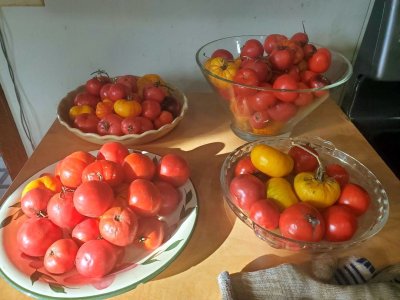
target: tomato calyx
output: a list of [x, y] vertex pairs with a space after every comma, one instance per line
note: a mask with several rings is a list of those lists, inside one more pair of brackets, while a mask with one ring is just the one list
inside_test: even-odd
[[99, 69], [95, 71], [90, 74], [90, 75], [94, 75], [99, 78], [104, 77], [104, 76], [108, 78], [110, 78], [109, 74], [104, 70], [103, 69]]

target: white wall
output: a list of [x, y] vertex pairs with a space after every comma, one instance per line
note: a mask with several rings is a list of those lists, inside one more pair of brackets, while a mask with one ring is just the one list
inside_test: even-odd
[[[294, 33], [302, 30], [302, 20], [311, 40], [339, 51], [352, 59], [369, 7], [374, 0], [283, 0], [279, 1], [265, 0], [203, 0], [199, 1], [175, 0], [83, 0], [46, 0], [46, 7], [10, 7], [2, 8], [0, 23], [7, 40], [7, 46], [22, 96], [23, 106], [26, 111], [33, 138], [37, 145], [56, 117], [56, 108], [59, 101], [65, 94], [87, 80], [90, 73], [100, 68], [105, 69], [110, 75], [158, 73], [185, 91], [203, 91], [209, 89], [196, 65], [194, 56], [197, 49], [208, 41], [226, 36], [243, 34]], [[28, 153], [33, 152], [21, 128], [18, 106], [4, 57], [0, 52], [0, 80]]]

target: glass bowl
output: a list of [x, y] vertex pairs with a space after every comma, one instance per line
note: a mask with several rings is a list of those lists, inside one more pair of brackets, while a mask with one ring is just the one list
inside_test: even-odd
[[[371, 171], [356, 159], [336, 148], [331, 142], [315, 137], [301, 137], [297, 138], [283, 137], [279, 137], [274, 139], [266, 138], [244, 144], [229, 154], [223, 163], [220, 174], [220, 180], [224, 198], [226, 202], [239, 219], [252, 229], [256, 236], [265, 241], [271, 246], [275, 248], [293, 250], [297, 251], [302, 250], [313, 252], [325, 252], [336, 250], [345, 249], [365, 241], [377, 234], [384, 226], [388, 220], [389, 212], [389, 203], [386, 191], [380, 182]], [[317, 242], [308, 242], [300, 241], [284, 237], [280, 234], [279, 229], [273, 230], [267, 230], [253, 222], [246, 212], [237, 206], [229, 191], [229, 185], [234, 176], [234, 170], [237, 162], [243, 157], [248, 156], [254, 146], [260, 144], [265, 144], [276, 148], [286, 153], [293, 145], [293, 143], [302, 144], [308, 144], [316, 150], [323, 164], [332, 163], [338, 163], [347, 169], [350, 175], [350, 182], [358, 184], [365, 188], [371, 198], [371, 202], [367, 212], [358, 218], [358, 228], [352, 239], [342, 242], [331, 242], [324, 240]]]
[[[291, 90], [287, 89], [275, 89], [270, 86], [252, 86], [235, 82], [210, 71], [210, 65], [213, 52], [219, 49], [226, 49], [233, 55], [234, 60], [226, 60], [221, 68], [226, 70], [228, 63], [235, 64], [239, 69], [246, 57], [241, 60], [240, 55], [243, 46], [249, 39], [255, 39], [263, 43], [268, 35], [244, 35], [223, 38], [207, 43], [196, 52], [196, 61], [205, 78], [220, 97], [224, 106], [230, 112], [231, 122], [231, 128], [235, 134], [246, 141], [250, 141], [269, 136], [289, 136], [295, 125], [302, 120], [329, 97], [333, 99], [338, 98], [338, 87], [344, 84], [350, 77], [352, 73], [352, 66], [348, 59], [338, 52], [331, 50], [331, 65], [321, 78], [328, 79], [327, 85], [318, 87], [309, 88], [310, 84], [301, 85], [302, 89]], [[271, 95], [281, 94], [298, 93], [299, 99], [289, 102], [275, 99], [268, 108], [256, 103], [256, 96], [267, 92]], [[271, 75], [268, 81], [270, 84], [277, 76], [289, 71], [283, 72], [270, 71]], [[265, 55], [257, 60], [263, 60], [270, 66], [270, 55]], [[253, 121], [258, 118], [265, 119], [262, 124]], [[312, 43], [317, 49], [322, 47]], [[303, 71], [307, 63], [303, 61]], [[233, 66], [231, 73], [236, 73]]]

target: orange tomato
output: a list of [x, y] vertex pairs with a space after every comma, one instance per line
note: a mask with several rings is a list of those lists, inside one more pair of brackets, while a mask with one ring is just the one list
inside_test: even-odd
[[123, 118], [132, 117], [134, 117], [140, 115], [142, 108], [141, 104], [137, 101], [135, 100], [131, 100], [119, 99], [121, 100], [117, 100], [114, 104], [114, 109], [115, 113]]
[[24, 188], [22, 192], [21, 197], [22, 197], [29, 191], [36, 188], [47, 189], [55, 193], [57, 193], [61, 191], [62, 184], [61, 183], [58, 177], [50, 175], [51, 174], [46, 174], [42, 176], [29, 182]]
[[97, 103], [95, 113], [97, 117], [101, 119], [105, 116], [112, 113], [113, 111], [114, 102], [108, 99], [103, 99], [103, 100]]
[[69, 116], [71, 120], [74, 120], [76, 116], [85, 113], [92, 113], [94, 112], [93, 108], [89, 105], [85, 105], [87, 104], [83, 105], [76, 105], [71, 107], [69, 111]]

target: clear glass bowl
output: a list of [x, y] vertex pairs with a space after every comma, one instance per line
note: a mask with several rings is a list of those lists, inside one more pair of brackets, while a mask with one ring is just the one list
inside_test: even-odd
[[[240, 56], [241, 49], [247, 40], [252, 39], [256, 39], [263, 43], [267, 35], [243, 35], [223, 38], [207, 43], [198, 50], [196, 54], [196, 61], [204, 76], [208, 82], [220, 97], [221, 101], [230, 113], [231, 119], [231, 127], [235, 134], [246, 141], [253, 141], [259, 138], [270, 136], [289, 136], [295, 125], [302, 120], [329, 97], [335, 99], [338, 95], [338, 87], [344, 84], [350, 77], [352, 73], [352, 66], [348, 59], [341, 54], [331, 50], [331, 56], [332, 60], [331, 65], [327, 72], [321, 74], [330, 80], [330, 84], [320, 88], [314, 88], [294, 90], [279, 90], [271, 88], [243, 85], [221, 77], [216, 74], [209, 71], [206, 67], [206, 63], [211, 57], [214, 51], [218, 49], [225, 49], [231, 52], [235, 58]], [[251, 126], [250, 118], [255, 111], [251, 108], [246, 97], [239, 97], [235, 91], [238, 88], [245, 88], [254, 89], [256, 92], [263, 91], [289, 93], [312, 93], [314, 97], [313, 101], [306, 105], [295, 105], [292, 109], [296, 111], [295, 115], [287, 120], [274, 120], [270, 119], [263, 128], [255, 128]], [[283, 101], [278, 100], [277, 105]], [[317, 48], [321, 47], [312, 43]]]
[[[338, 149], [330, 142], [320, 138], [312, 137], [288, 138], [280, 137], [273, 139], [269, 138], [261, 139], [257, 141], [247, 143], [230, 153], [225, 160], [221, 168], [220, 179], [224, 198], [226, 202], [239, 219], [252, 229], [256, 236], [265, 241], [271, 246], [275, 248], [293, 250], [297, 251], [301, 250], [305, 250], [313, 252], [324, 252], [341, 249], [345, 249], [365, 241], [379, 232], [387, 222], [389, 214], [389, 203], [386, 191], [380, 182], [371, 171], [356, 159]], [[251, 220], [247, 213], [237, 206], [230, 193], [229, 188], [230, 183], [234, 176], [234, 171], [236, 163], [241, 158], [248, 155], [253, 147], [258, 144], [264, 144], [269, 145], [287, 153], [292, 146], [294, 142], [301, 144], [310, 144], [318, 153], [323, 164], [332, 163], [338, 163], [344, 166], [350, 174], [350, 181], [358, 184], [365, 188], [371, 197], [371, 203], [367, 212], [358, 218], [358, 228], [356, 233], [350, 240], [342, 242], [330, 242], [323, 240], [319, 242], [304, 242], [284, 237], [280, 234], [279, 229], [273, 230], [268, 230], [261, 227]]]

